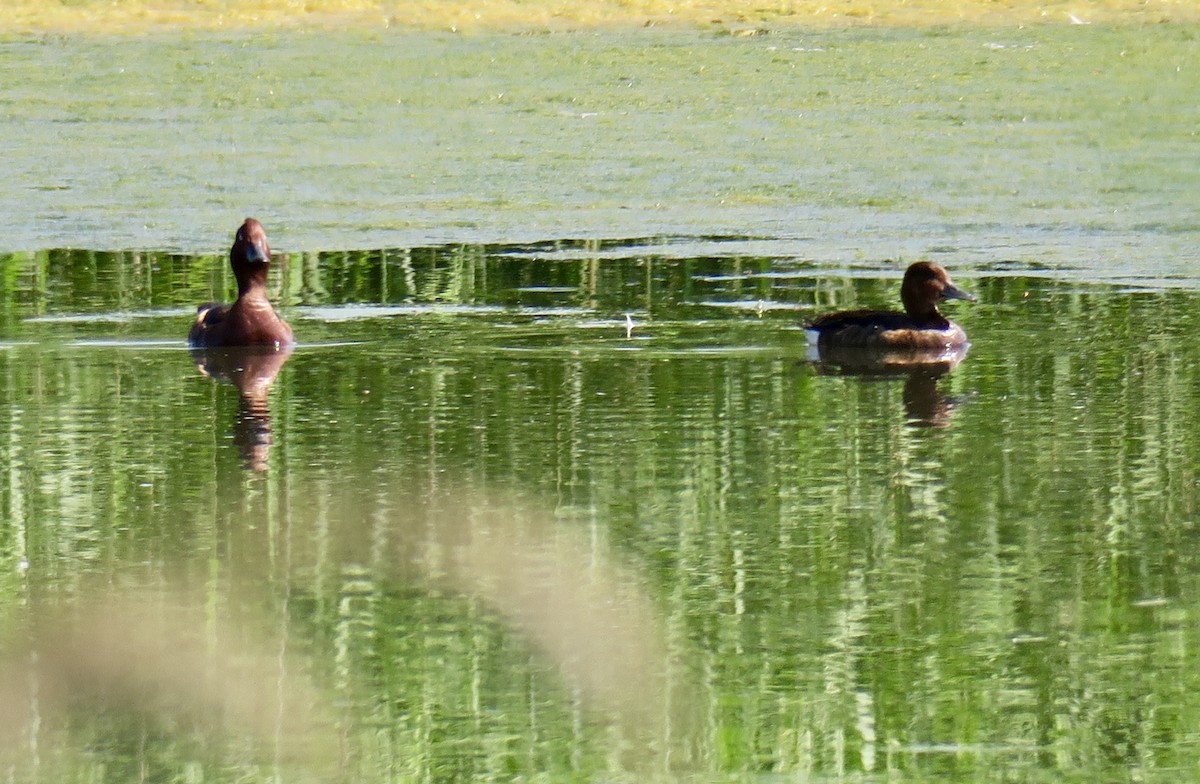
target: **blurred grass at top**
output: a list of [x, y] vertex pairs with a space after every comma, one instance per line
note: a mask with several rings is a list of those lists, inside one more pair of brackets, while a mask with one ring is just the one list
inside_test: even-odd
[[727, 28], [733, 32], [751, 32], [760, 27], [809, 26], [852, 26], [876, 24], [930, 26], [959, 24], [1004, 25], [1043, 23], [1085, 24], [1098, 23], [1150, 24], [1200, 21], [1200, 3], [1195, 0], [0, 0], [0, 33], [53, 32], [137, 33], [162, 29], [235, 29], [261, 27], [388, 27], [471, 30], [529, 31], [673, 24]]

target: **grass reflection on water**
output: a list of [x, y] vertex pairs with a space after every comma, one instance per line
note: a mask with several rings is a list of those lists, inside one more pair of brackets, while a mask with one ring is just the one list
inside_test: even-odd
[[[982, 303], [953, 312], [975, 344], [935, 387], [953, 403], [941, 428], [910, 428], [903, 381], [819, 375], [805, 361], [799, 315], [820, 308], [892, 302], [898, 274], [839, 279], [789, 259], [520, 258], [510, 248], [452, 247], [289, 258], [276, 296], [303, 337], [266, 392], [272, 435], [263, 472], [247, 472], [235, 435], [243, 397], [233, 385], [201, 378], [183, 344], [188, 304], [226, 294], [209, 258], [93, 254], [88, 269], [48, 256], [6, 258], [5, 337], [20, 342], [0, 351], [3, 551], [7, 560], [5, 756], [20, 769], [61, 771], [61, 781], [202, 770], [206, 777], [463, 780], [542, 776], [555, 779], [750, 778], [765, 775], [963, 780], [1083, 780], [1131, 774], [1166, 780], [1195, 765], [1195, 456], [1197, 294], [1191, 291], [1125, 292], [1006, 273], [969, 280]], [[37, 317], [127, 310], [151, 316], [101, 325]], [[175, 336], [180, 350], [141, 351], [133, 341]], [[73, 343], [103, 334], [131, 341], [127, 347]], [[340, 322], [321, 313], [355, 307], [369, 314]]]

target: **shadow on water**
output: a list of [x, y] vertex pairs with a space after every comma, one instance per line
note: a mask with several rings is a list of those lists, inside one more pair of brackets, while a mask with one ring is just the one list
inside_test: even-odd
[[908, 423], [913, 426], [942, 427], [949, 425], [954, 410], [960, 401], [957, 397], [946, 394], [939, 385], [940, 380], [964, 360], [969, 349], [968, 345], [939, 351], [915, 350], [877, 350], [861, 348], [838, 348], [809, 346], [808, 359], [821, 375], [835, 375], [859, 378], [865, 381], [880, 381], [904, 379], [903, 401]]
[[192, 349], [192, 356], [199, 371], [204, 375], [233, 385], [239, 392], [239, 410], [233, 426], [234, 438], [246, 468], [258, 472], [267, 471], [270, 448], [273, 441], [268, 392], [277, 375], [292, 353], [293, 348], [289, 346], [284, 348]]

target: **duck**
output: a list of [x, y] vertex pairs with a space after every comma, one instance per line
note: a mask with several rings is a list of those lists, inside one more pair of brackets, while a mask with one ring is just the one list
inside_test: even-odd
[[271, 257], [265, 231], [261, 223], [253, 218], [246, 218], [237, 231], [230, 253], [230, 264], [238, 285], [238, 295], [234, 304], [206, 303], [199, 306], [189, 333], [188, 344], [194, 348], [270, 347], [276, 350], [291, 347], [294, 343], [292, 328], [276, 313], [268, 298], [266, 285]]
[[805, 325], [809, 343], [822, 350], [865, 349], [893, 352], [934, 352], [964, 349], [968, 344], [967, 335], [961, 327], [943, 316], [937, 307], [942, 299], [957, 299], [973, 301], [977, 298], [955, 285], [941, 265], [927, 261], [919, 261], [907, 267], [901, 287], [900, 297], [904, 307], [904, 312], [865, 309], [836, 312], [819, 316]]

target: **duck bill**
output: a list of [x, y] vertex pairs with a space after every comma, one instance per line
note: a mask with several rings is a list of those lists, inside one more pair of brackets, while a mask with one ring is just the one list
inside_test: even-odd
[[948, 282], [941, 293], [942, 298], [953, 299], [972, 301], [978, 300], [976, 296]]
[[264, 244], [258, 241], [248, 242], [246, 249], [246, 259], [251, 262], [258, 263], [265, 263], [270, 261], [270, 256]]

